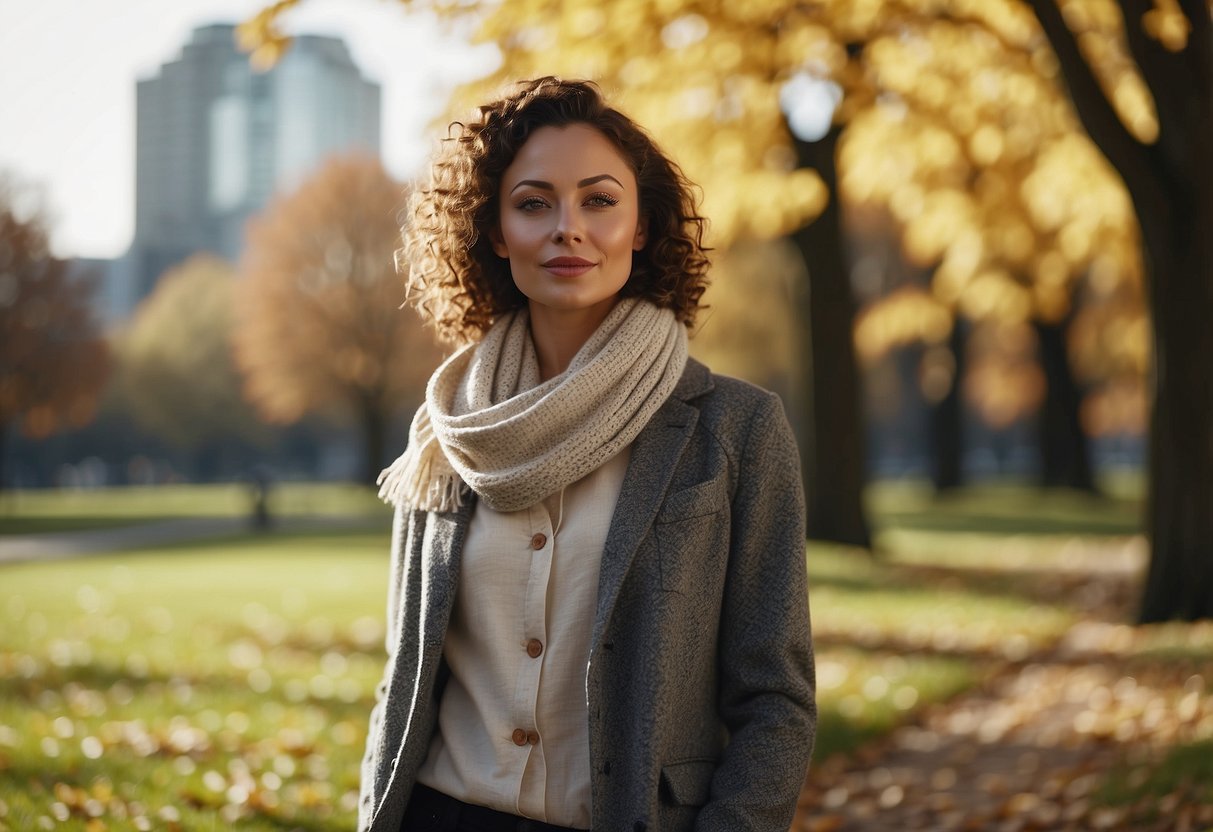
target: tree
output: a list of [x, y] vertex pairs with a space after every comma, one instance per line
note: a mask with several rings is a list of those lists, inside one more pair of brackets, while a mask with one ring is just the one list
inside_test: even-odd
[[425, 382], [440, 357], [433, 339], [417, 318], [402, 310], [404, 279], [395, 271], [394, 254], [401, 240], [397, 216], [403, 200], [403, 187], [389, 177], [378, 160], [355, 156], [332, 159], [293, 193], [280, 196], [249, 224], [247, 250], [239, 268], [244, 278], [237, 291], [237, 324], [234, 340], [238, 365], [246, 377], [246, 391], [261, 415], [274, 422], [292, 423], [310, 411], [334, 409], [356, 420], [365, 442], [363, 480], [372, 483], [385, 462], [385, 434], [389, 421], [420, 400]]
[[50, 255], [46, 229], [39, 216], [22, 217], [16, 187], [0, 182], [0, 331], [4, 332], [0, 344], [0, 479], [2, 483], [4, 438], [12, 425], [19, 425], [25, 435], [39, 440], [68, 427], [81, 427], [92, 420], [108, 370], [108, 352], [93, 315], [90, 301], [96, 286], [90, 278], [71, 278], [67, 262]]
[[[1032, 0], [1031, 6], [1056, 53], [1077, 113], [1093, 140], [1125, 181], [1141, 227], [1148, 270], [1147, 292], [1154, 325], [1154, 360], [1147, 525], [1153, 548], [1140, 615], [1142, 622], [1213, 617], [1213, 330], [1208, 323], [1213, 316], [1213, 167], [1208, 150], [1213, 144], [1213, 22], [1207, 0], [1178, 0], [1156, 4], [1148, 0], [1058, 5], [1052, 0]], [[1127, 43], [1128, 57], [1112, 47], [1112, 59], [1090, 60], [1088, 44], [1101, 36], [1116, 47]], [[1124, 106], [1122, 89], [1153, 105], [1136, 111]]]
[[241, 381], [234, 364], [231, 346], [234, 318], [235, 275], [231, 265], [213, 255], [195, 255], [164, 275], [153, 292], [138, 308], [128, 329], [118, 338], [119, 378], [126, 403], [139, 425], [174, 447], [188, 450], [203, 458], [214, 455], [216, 448], [234, 441], [265, 446], [271, 438], [268, 428], [259, 421], [241, 394]]

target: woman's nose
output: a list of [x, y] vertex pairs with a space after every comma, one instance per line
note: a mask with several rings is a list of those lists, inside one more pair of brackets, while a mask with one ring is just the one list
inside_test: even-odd
[[558, 242], [581, 242], [584, 236], [580, 215], [576, 210], [570, 208], [559, 212], [556, 225], [553, 231], [553, 241]]

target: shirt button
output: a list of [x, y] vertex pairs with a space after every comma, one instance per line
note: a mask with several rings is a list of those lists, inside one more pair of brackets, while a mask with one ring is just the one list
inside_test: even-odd
[[531, 638], [526, 645], [526, 653], [532, 658], [538, 658], [544, 650], [542, 642], [538, 639]]
[[521, 747], [527, 744], [528, 740], [528, 735], [526, 731], [520, 728], [514, 730], [511, 737], [514, 744]]
[[533, 745], [537, 745], [540, 741], [539, 734], [533, 730], [526, 733], [526, 740], [529, 744]]
[[546, 535], [542, 533], [536, 533], [531, 540], [532, 549], [537, 551], [543, 549], [547, 541]]

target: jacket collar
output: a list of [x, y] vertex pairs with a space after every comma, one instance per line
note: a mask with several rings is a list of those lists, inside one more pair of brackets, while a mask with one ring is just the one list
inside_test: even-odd
[[686, 403], [709, 392], [715, 387], [710, 370], [703, 364], [693, 358], [688, 358], [683, 373], [670, 398], [678, 398]]

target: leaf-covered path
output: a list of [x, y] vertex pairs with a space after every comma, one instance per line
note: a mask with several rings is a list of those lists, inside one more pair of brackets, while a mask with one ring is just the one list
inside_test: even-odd
[[[1058, 643], [1019, 660], [1002, 663], [977, 690], [926, 709], [900, 728], [850, 754], [839, 754], [816, 765], [806, 781], [793, 829], [797, 832], [872, 832], [890, 830], [1135, 830], [1213, 830], [1213, 679], [1206, 646], [1213, 643], [1213, 623], [1136, 628], [1114, 622], [1128, 620], [1127, 600], [1134, 596], [1135, 576], [1103, 573], [1080, 577], [1094, 602]], [[1062, 590], [1046, 582], [1038, 587], [1048, 595]]]

